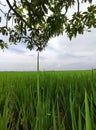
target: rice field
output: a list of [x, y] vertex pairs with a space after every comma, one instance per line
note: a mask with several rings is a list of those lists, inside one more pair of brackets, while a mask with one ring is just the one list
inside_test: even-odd
[[96, 70], [91, 70], [93, 71], [70, 71], [38, 72], [40, 73], [34, 72], [0, 72], [0, 130], [96, 130]]

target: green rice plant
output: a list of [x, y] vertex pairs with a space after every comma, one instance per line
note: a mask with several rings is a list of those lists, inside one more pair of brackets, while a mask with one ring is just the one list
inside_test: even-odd
[[73, 101], [72, 98], [71, 94], [72, 96], [71, 87], [70, 88], [70, 108], [71, 116], [72, 126], [72, 130], [77, 130], [76, 119], [75, 110], [75, 106], [74, 108], [75, 102], [73, 97]]
[[93, 98], [91, 94], [90, 101], [90, 108], [91, 118], [92, 130], [95, 128], [94, 125], [95, 124], [94, 119], [94, 109], [93, 102]]
[[79, 106], [78, 118], [78, 130], [82, 130], [82, 124], [81, 111]]
[[0, 112], [0, 130], [7, 130], [8, 120], [8, 99], [6, 99], [5, 102], [3, 111], [2, 115]]
[[87, 93], [85, 88], [85, 114], [86, 126], [86, 130], [92, 130], [92, 126], [90, 113], [89, 106]]
[[[15, 115], [16, 115], [15, 117], [15, 121], [18, 125], [19, 127], [23, 127], [24, 130], [28, 130], [27, 129], [29, 130], [31, 126], [32, 128], [34, 127], [35, 117], [35, 113], [34, 106], [36, 109], [36, 105], [35, 100], [36, 102], [35, 98], [37, 98], [33, 96], [35, 96], [33, 92], [32, 90], [31, 92], [31, 87], [30, 85], [28, 89], [27, 86], [18, 86], [17, 89], [15, 87], [15, 94], [13, 91], [13, 97], [15, 101], [13, 105], [14, 116]], [[22, 90], [22, 94], [20, 93]], [[19, 117], [19, 121], [18, 119]]]
[[92, 129], [96, 130], [94, 129], [96, 129], [96, 122], [95, 124], [96, 120], [96, 115], [95, 117], [96, 113], [96, 98], [95, 100], [96, 96], [95, 93], [96, 95], [96, 90], [94, 86], [93, 88], [93, 83], [91, 87], [92, 89], [92, 93], [90, 99], [90, 109], [91, 115]]
[[56, 119], [56, 114], [54, 106], [54, 103], [53, 106], [52, 113], [53, 125], [53, 130], [57, 130]]
[[[10, 124], [9, 130], [21, 130], [21, 128], [24, 130], [78, 130], [88, 130], [88, 121], [90, 122], [91, 125], [90, 130], [96, 130], [96, 123], [95, 125], [96, 119], [96, 102], [95, 98], [96, 86], [96, 73], [94, 72], [93, 71], [94, 74], [92, 78], [92, 72], [90, 71], [69, 71], [61, 72], [63, 71], [53, 72], [40, 72], [39, 70], [39, 77], [37, 72], [6, 72], [0, 73], [0, 119], [3, 119], [3, 116], [5, 110], [9, 118], [6, 118], [6, 124]], [[8, 99], [8, 105], [6, 108], [5, 105], [6, 99]], [[4, 120], [0, 120], [1, 124], [4, 124]], [[91, 122], [88, 120], [92, 120], [92, 122]], [[87, 90], [85, 93], [85, 89]]]

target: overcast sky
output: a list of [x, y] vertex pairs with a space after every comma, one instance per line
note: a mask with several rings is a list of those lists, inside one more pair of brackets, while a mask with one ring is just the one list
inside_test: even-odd
[[[67, 34], [63, 34], [65, 35], [54, 38], [53, 38], [48, 42], [48, 46], [45, 49], [45, 50], [40, 53], [40, 70], [84, 70], [89, 69], [96, 68], [96, 29], [92, 29], [92, 31], [90, 32], [85, 32], [84, 35], [79, 35], [75, 38], [74, 38], [70, 41], [66, 35]], [[9, 46], [9, 49], [3, 50], [5, 51], [0, 50], [0, 71], [32, 71], [36, 70], [36, 67], [37, 53], [35, 50], [29, 51], [24, 44], [21, 43], [16, 46], [14, 45]], [[7, 37], [3, 37], [4, 39]], [[82, 8], [84, 9], [83, 5]], [[1, 22], [0, 25], [1, 27]], [[7, 39], [6, 40], [7, 42]]]

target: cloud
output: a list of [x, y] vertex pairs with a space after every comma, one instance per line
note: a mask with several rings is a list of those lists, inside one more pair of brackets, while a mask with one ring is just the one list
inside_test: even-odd
[[47, 70], [45, 69], [58, 70], [75, 69], [91, 69], [96, 66], [96, 57], [95, 59], [96, 51], [96, 39], [95, 41], [96, 34], [96, 30], [94, 29], [93, 28], [91, 33], [84, 32], [86, 33], [83, 35], [79, 35], [71, 41], [64, 35], [57, 38], [57, 37], [50, 40], [47, 49], [46, 47], [46, 51], [39, 55], [43, 55], [40, 57], [41, 69]]
[[[96, 53], [96, 39], [95, 41], [96, 34], [96, 30], [92, 29], [92, 31], [91, 33], [87, 33], [87, 32], [83, 35], [79, 35], [75, 40], [75, 38], [71, 41], [64, 35], [59, 37], [53, 38], [49, 41], [48, 45], [45, 49], [45, 50], [40, 53], [40, 69], [43, 70], [60, 70], [83, 69], [89, 69], [96, 68], [96, 57], [95, 59]], [[0, 51], [0, 58], [1, 56], [0, 63], [0, 71], [5, 71], [3, 70], [10, 71], [15, 70], [19, 71], [30, 70], [36, 70], [37, 54], [38, 53], [34, 50], [31, 51], [25, 48], [27, 47], [23, 44], [19, 44], [16, 46], [11, 45], [8, 50], [3, 51], [5, 52]]]
[[27, 50], [25, 52], [25, 49], [23, 50], [21, 45], [21, 53], [18, 47], [17, 45], [17, 48], [12, 50], [12, 48], [8, 50], [3, 51], [5, 52], [1, 51], [0, 52], [0, 58], [1, 56], [0, 63], [0, 71], [23, 71], [36, 70], [36, 56], [29, 56]]

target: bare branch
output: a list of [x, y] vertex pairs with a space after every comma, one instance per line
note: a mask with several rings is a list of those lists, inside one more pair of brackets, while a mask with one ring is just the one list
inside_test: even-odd
[[3, 6], [7, 6], [3, 4], [2, 4], [0, 0], [0, 4]]
[[[4, 15], [5, 15], [4, 11], [1, 9], [0, 10]], [[5, 6], [7, 5], [2, 4], [0, 0], [0, 5]]]
[[3, 12], [1, 8], [0, 10], [4, 15], [7, 14]]
[[80, 11], [80, 4], [79, 0], [77, 0], [77, 8], [78, 14]]

